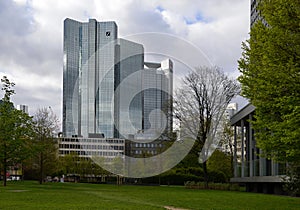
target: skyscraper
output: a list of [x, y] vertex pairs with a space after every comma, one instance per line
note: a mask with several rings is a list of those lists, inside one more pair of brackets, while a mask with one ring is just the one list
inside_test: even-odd
[[251, 28], [252, 26], [255, 22], [256, 22], [259, 17], [258, 10], [257, 11], [258, 1], [260, 0], [251, 0], [251, 4], [250, 11], [251, 9], [250, 13], [251, 11], [250, 20]]
[[[153, 74], [150, 70], [144, 68], [144, 50], [143, 45], [124, 39], [118, 39], [118, 30], [115, 22], [98, 22], [94, 19], [90, 19], [89, 22], [80, 22], [69, 19], [64, 20], [64, 53], [63, 88], [63, 135], [66, 137], [85, 137], [127, 138], [131, 134], [149, 127], [145, 119], [148, 115], [148, 111], [154, 109], [147, 105], [149, 100], [159, 100], [154, 102], [162, 104], [171, 98], [172, 86], [172, 62], [167, 60], [159, 64], [161, 73], [158, 74], [157, 70], [153, 70]], [[156, 87], [167, 91], [163, 91], [160, 97], [152, 98], [147, 91], [143, 91], [144, 87], [144, 81], [149, 81], [161, 84]], [[169, 129], [172, 127], [172, 121], [169, 117], [166, 124]], [[171, 112], [171, 103], [166, 110], [166, 114]], [[157, 116], [156, 121], [163, 119]], [[156, 75], [150, 80], [152, 74]], [[159, 104], [158, 108], [162, 108]]]
[[146, 134], [150, 134], [163, 133], [165, 129], [165, 131], [172, 131], [172, 98], [173, 84], [172, 85], [173, 77], [173, 64], [170, 59], [166, 59], [160, 63], [151, 63], [147, 62], [144, 66], [143, 78], [144, 98], [143, 114], [144, 118], [143, 125], [145, 135]]
[[261, 20], [263, 24], [267, 25], [267, 23], [261, 15], [259, 9], [258, 11], [258, 7], [260, 0], [251, 0], [250, 3], [251, 3], [250, 10], [250, 27], [252, 27], [257, 21]]

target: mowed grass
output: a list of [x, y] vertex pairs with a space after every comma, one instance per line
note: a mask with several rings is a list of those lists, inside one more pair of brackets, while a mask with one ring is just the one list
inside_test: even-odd
[[132, 186], [122, 185], [122, 186], [99, 184], [63, 183], [48, 183], [40, 185], [36, 182], [9, 182], [7, 187], [0, 186], [0, 209], [94, 209], [140, 209], [144, 210], [149, 209], [165, 209], [166, 206], [184, 209], [243, 209], [285, 209], [289, 210], [296, 209], [300, 209], [300, 199], [291, 197], [251, 193], [207, 190], [199, 190], [185, 189], [184, 187], [164, 186]]

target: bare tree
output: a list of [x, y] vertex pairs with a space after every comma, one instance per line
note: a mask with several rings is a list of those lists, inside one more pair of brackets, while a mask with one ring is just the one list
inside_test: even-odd
[[206, 162], [209, 157], [216, 148], [218, 144], [219, 138], [217, 138], [222, 132], [221, 124], [220, 122], [227, 106], [231, 99], [239, 93], [240, 88], [236, 80], [231, 79], [227, 76], [217, 67], [198, 67], [182, 79], [182, 86], [175, 91], [174, 102], [174, 117], [180, 122], [180, 136], [181, 140], [192, 138], [195, 142], [191, 152], [199, 157], [199, 162], [203, 164], [204, 179], [208, 188], [208, 183], [207, 166]]
[[37, 155], [35, 164], [38, 165], [39, 171], [39, 183], [42, 184], [45, 177], [45, 171], [51, 169], [55, 163], [55, 159], [57, 159], [57, 141], [55, 136], [59, 128], [58, 122], [60, 121], [58, 119], [50, 107], [48, 108], [44, 108], [38, 109], [34, 116], [33, 120], [35, 124], [34, 128], [35, 130], [35, 146], [37, 151]]
[[230, 124], [230, 120], [228, 119], [223, 119], [222, 126], [223, 126], [223, 130], [222, 135], [220, 140], [219, 145], [225, 153], [229, 155], [230, 157], [231, 165], [231, 169], [232, 175], [234, 172], [233, 164], [234, 148], [233, 140], [234, 132], [232, 127]]

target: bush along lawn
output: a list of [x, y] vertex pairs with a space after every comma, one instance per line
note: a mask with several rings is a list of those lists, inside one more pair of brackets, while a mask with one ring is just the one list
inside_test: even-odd
[[[208, 185], [208, 189], [213, 190], [220, 190], [235, 191], [239, 191], [244, 192], [245, 190], [245, 188], [244, 187], [240, 187], [238, 184], [224, 183], [209, 183]], [[205, 184], [204, 182], [200, 182], [189, 181], [185, 182], [185, 187], [188, 189], [205, 189]]]

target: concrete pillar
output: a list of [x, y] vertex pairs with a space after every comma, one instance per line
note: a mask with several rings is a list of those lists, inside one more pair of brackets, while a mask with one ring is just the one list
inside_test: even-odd
[[253, 155], [253, 142], [252, 127], [251, 120], [252, 122], [252, 116], [250, 113], [249, 118], [249, 136], [248, 134], [249, 138], [249, 150], [248, 148], [249, 154], [249, 169], [250, 167], [249, 174], [250, 172], [249, 176], [252, 177], [253, 177], [253, 170], [254, 172], [253, 167], [254, 165], [253, 160], [254, 162], [253, 158], [254, 160]]
[[277, 163], [272, 160], [271, 161], [271, 175], [274, 176], [278, 175], [278, 163]]
[[257, 157], [258, 153], [257, 155], [257, 150], [256, 143], [254, 135], [252, 136], [253, 140], [252, 142], [253, 144], [253, 151], [254, 149], [253, 156], [254, 154], [253, 159], [253, 174], [254, 176], [258, 176], [259, 172], [259, 167], [258, 169], [259, 163]]
[[234, 125], [234, 154], [233, 158], [234, 170], [234, 177], [238, 177], [238, 170], [237, 163], [238, 165], [237, 160], [237, 127], [238, 126]]
[[[266, 159], [260, 156], [259, 159], [259, 167], [260, 171], [259, 172], [259, 176], [265, 176], [266, 174]], [[259, 153], [260, 151], [260, 155], [262, 154], [262, 150], [260, 148]]]
[[244, 142], [245, 144], [244, 139], [244, 121], [242, 118], [241, 123], [241, 177], [244, 177], [245, 173], [245, 156], [244, 149], [245, 147]]

